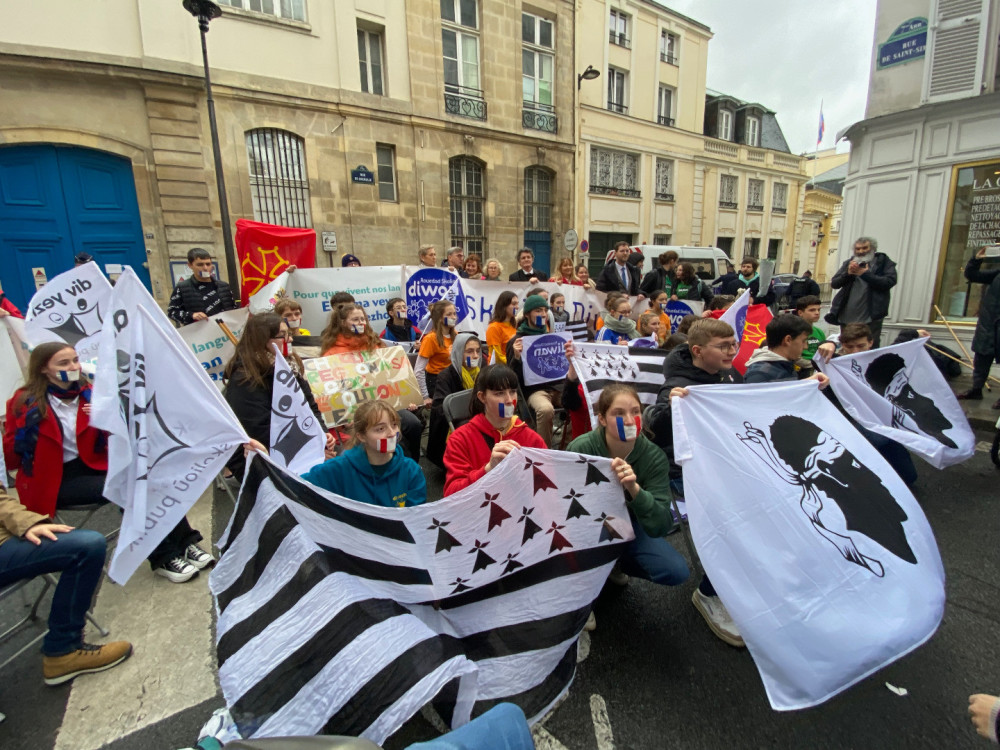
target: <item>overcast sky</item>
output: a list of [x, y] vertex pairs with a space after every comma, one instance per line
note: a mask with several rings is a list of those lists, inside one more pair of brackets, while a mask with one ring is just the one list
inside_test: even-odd
[[876, 8], [875, 0], [838, 0], [829, 3], [812, 0], [658, 0], [671, 9], [709, 26], [714, 35], [709, 44], [707, 87], [746, 100], [758, 102], [775, 112], [792, 152], [812, 151], [816, 143], [821, 98], [827, 128], [820, 148], [833, 147], [836, 132], [864, 118]]

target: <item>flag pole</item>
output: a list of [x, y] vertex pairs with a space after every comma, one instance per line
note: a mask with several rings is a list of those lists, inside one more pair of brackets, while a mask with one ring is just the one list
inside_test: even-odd
[[219, 319], [216, 319], [215, 323], [216, 322], [233, 345], [238, 345], [238, 340], [226, 323]]

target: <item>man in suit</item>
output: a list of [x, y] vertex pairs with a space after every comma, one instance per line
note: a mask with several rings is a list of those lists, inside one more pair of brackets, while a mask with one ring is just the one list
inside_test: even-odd
[[627, 262], [631, 253], [631, 248], [627, 242], [619, 241], [615, 246], [615, 261], [605, 266], [597, 280], [596, 285], [597, 290], [606, 293], [616, 291], [623, 292], [631, 296], [638, 296], [639, 300], [645, 299], [645, 295], [640, 292], [640, 272], [638, 268]]
[[536, 285], [540, 279], [540, 274], [533, 269], [533, 252], [530, 248], [522, 247], [517, 253], [518, 270], [509, 275], [509, 281], [516, 282], [528, 282]]

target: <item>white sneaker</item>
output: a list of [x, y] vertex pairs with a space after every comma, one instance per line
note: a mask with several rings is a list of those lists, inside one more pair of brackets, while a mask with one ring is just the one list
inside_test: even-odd
[[155, 568], [153, 572], [175, 583], [183, 583], [198, 575], [198, 569], [193, 566], [183, 557], [178, 556], [170, 559], [161, 565]]
[[692, 594], [692, 601], [695, 607], [703, 617], [714, 634], [724, 642], [735, 647], [745, 647], [745, 643], [738, 629], [718, 596], [705, 596], [697, 587]]
[[196, 544], [189, 544], [185, 550], [184, 555], [184, 560], [197, 569], [202, 570], [215, 563], [215, 558], [210, 554], [202, 549]]

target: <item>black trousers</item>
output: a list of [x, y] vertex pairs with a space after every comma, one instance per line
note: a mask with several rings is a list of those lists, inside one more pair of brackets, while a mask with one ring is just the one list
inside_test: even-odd
[[972, 390], [982, 391], [987, 381], [994, 359], [994, 355], [986, 355], [975, 352], [973, 361]]

